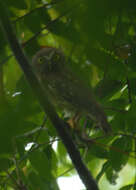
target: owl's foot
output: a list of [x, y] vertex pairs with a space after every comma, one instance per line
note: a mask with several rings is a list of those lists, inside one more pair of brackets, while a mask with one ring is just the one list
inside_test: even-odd
[[79, 121], [81, 117], [82, 116], [78, 113], [76, 113], [72, 118], [68, 119], [67, 123], [70, 125], [71, 129], [78, 131], [79, 125]]

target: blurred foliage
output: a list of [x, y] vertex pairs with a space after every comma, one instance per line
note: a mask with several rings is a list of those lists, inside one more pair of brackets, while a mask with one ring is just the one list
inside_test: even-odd
[[[105, 0], [101, 1], [95, 0], [29, 0], [15, 1], [4, 0], [9, 11], [10, 19], [16, 33], [17, 37], [23, 48], [31, 63], [32, 56], [43, 46], [50, 46], [62, 49], [67, 58], [67, 62], [80, 78], [92, 86], [95, 94], [99, 102], [103, 105], [109, 121], [113, 130], [113, 134], [108, 137], [103, 137], [102, 132], [98, 130], [91, 121], [86, 121], [86, 129], [88, 134], [88, 138], [81, 138], [84, 129], [72, 131], [73, 138], [79, 149], [83, 158], [96, 179], [100, 185], [100, 190], [113, 188], [123, 190], [135, 189], [135, 173], [136, 167], [134, 163], [132, 168], [127, 170], [124, 176], [120, 173], [135, 162], [136, 157], [135, 153], [136, 147], [136, 129], [135, 125], [136, 111], [136, 41], [136, 1], [121, 0], [117, 1]], [[15, 59], [1, 29], [0, 30], [0, 108], [0, 190], [19, 189], [42, 190], [46, 189], [53, 190], [59, 190], [57, 179], [60, 176], [72, 176], [74, 172], [73, 167], [66, 150], [56, 133], [56, 131], [48, 119], [43, 112]], [[59, 111], [59, 116], [66, 120], [70, 117]], [[81, 129], [84, 124], [83, 120], [81, 120]], [[132, 173], [131, 178], [124, 178]]]

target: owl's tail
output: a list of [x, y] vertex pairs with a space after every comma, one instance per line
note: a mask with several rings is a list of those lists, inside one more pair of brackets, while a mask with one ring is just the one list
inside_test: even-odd
[[106, 134], [111, 134], [112, 130], [110, 124], [108, 122], [107, 117], [103, 109], [99, 103], [95, 101], [94, 103], [93, 101], [93, 106], [90, 106], [90, 110], [89, 112], [92, 119], [93, 117], [93, 121], [94, 119], [98, 125], [105, 133]]

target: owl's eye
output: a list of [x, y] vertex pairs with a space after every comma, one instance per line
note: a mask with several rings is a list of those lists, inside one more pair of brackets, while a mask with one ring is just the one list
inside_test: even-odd
[[54, 60], [52, 61], [58, 61], [60, 59], [60, 55], [59, 54], [55, 54], [52, 59]]
[[45, 58], [44, 57], [40, 57], [38, 60], [38, 63], [43, 64], [45, 60]]

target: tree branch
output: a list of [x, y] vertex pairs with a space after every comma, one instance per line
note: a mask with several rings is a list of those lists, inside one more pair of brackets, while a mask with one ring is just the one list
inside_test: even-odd
[[97, 184], [84, 164], [81, 158], [80, 154], [73, 141], [68, 131], [68, 127], [66, 123], [62, 120], [59, 118], [54, 109], [54, 108], [49, 101], [47, 97], [48, 97], [46, 91], [44, 91], [40, 85], [40, 84], [36, 77], [32, 71], [32, 69], [28, 62], [28, 61], [23, 52], [20, 45], [19, 44], [15, 34], [13, 31], [8, 15], [6, 8], [3, 3], [4, 2], [0, 1], [0, 5], [1, 9], [0, 14], [0, 21], [6, 37], [11, 48], [15, 56], [27, 79], [31, 86], [33, 91], [37, 97], [43, 109], [46, 113], [54, 126], [56, 129], [66, 148], [77, 171], [80, 177], [87, 189], [88, 190], [98, 190]]
[[[131, 91], [130, 82], [128, 76], [126, 77], [126, 81], [128, 92], [128, 96], [129, 104], [133, 103], [132, 102], [132, 98]], [[123, 62], [127, 65], [128, 64], [128, 60], [126, 60]]]
[[[12, 21], [12, 23], [15, 23], [19, 21], [25, 17], [32, 14], [34, 12], [38, 10], [43, 9], [49, 6], [54, 5], [60, 2], [52, 2], [50, 3], [46, 3], [42, 5], [39, 7], [37, 7], [31, 10], [27, 13], [22, 16], [19, 17]], [[51, 6], [50, 8], [52, 8]]]

